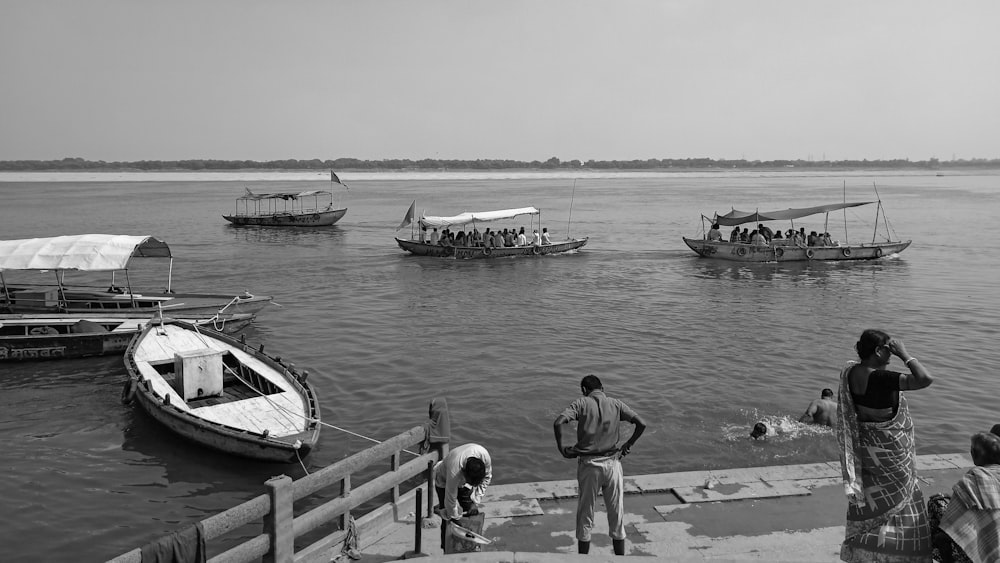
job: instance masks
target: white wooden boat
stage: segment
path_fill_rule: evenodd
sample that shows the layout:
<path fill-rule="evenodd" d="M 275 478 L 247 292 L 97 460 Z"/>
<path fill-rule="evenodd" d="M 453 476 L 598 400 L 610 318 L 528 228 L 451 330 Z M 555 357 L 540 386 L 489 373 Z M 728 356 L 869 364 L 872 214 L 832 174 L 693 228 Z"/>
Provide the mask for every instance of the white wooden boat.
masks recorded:
<path fill-rule="evenodd" d="M 320 431 L 320 413 L 316 395 L 307 380 L 307 373 L 298 371 L 263 352 L 225 335 L 202 331 L 188 323 L 169 320 L 150 324 L 132 340 L 125 354 L 125 364 L 129 378 L 123 391 L 123 401 L 128 402 L 134 400 L 143 410 L 170 430 L 201 445 L 232 454 L 266 461 L 289 462 L 304 458 L 317 443 Z"/>
<path fill-rule="evenodd" d="M 394 238 L 400 248 L 417 256 L 443 257 L 461 259 L 479 259 L 509 257 L 540 256 L 567 252 L 582 248 L 590 238 L 569 238 L 549 243 L 530 242 L 524 245 L 506 246 L 497 246 L 487 241 L 479 245 L 436 243 L 422 239 L 411 233 L 411 239 Z M 444 230 L 471 228 L 476 229 L 484 223 L 513 219 L 520 216 L 531 216 L 532 229 L 541 223 L 541 212 L 533 207 L 520 208 L 481 212 L 468 212 L 449 217 L 421 216 L 418 221 L 421 232 L 426 236 L 423 228 Z M 412 205 L 399 228 L 411 223 L 414 206 Z"/>
<path fill-rule="evenodd" d="M 269 296 L 256 296 L 246 292 L 239 294 L 215 293 L 177 293 L 171 288 L 173 257 L 167 244 L 151 236 L 85 234 L 67 236 L 0 241 L 0 310 L 10 313 L 79 313 L 86 314 L 116 312 L 147 318 L 162 310 L 172 316 L 195 317 L 209 317 L 217 313 L 256 314 L 273 299 Z M 133 258 L 155 258 L 168 259 L 170 264 L 165 289 L 161 291 L 135 291 L 128 276 L 129 264 Z M 94 287 L 66 284 L 66 272 L 111 272 L 110 286 Z M 6 274 L 12 271 L 54 274 L 54 283 L 45 284 L 34 281 L 16 283 L 7 279 Z M 115 276 L 120 272 L 124 272 L 125 284 L 119 287 Z"/>
<path fill-rule="evenodd" d="M 912 241 L 893 240 L 886 231 L 882 235 L 885 240 L 879 240 L 878 220 L 882 207 L 879 200 L 875 218 L 875 231 L 870 242 L 847 242 L 846 231 L 843 240 L 830 245 L 816 245 L 812 246 L 785 238 L 773 239 L 765 244 L 753 244 L 746 242 L 731 242 L 727 240 L 711 240 L 703 226 L 703 235 L 699 238 L 683 238 L 686 245 L 701 257 L 743 262 L 837 261 L 876 259 L 900 253 L 908 247 Z M 823 225 L 829 224 L 829 212 L 877 203 L 868 201 L 830 204 L 806 208 L 748 212 L 734 210 L 722 215 L 717 214 L 711 218 L 703 216 L 703 221 L 708 221 L 721 227 L 736 226 L 748 223 L 756 225 L 774 221 L 789 221 L 794 231 L 794 219 L 823 214 L 827 215 Z"/>
<path fill-rule="evenodd" d="M 341 208 L 334 205 L 332 192 L 324 190 L 316 190 L 295 192 L 262 193 L 256 194 L 246 188 L 246 193 L 237 199 L 235 214 L 223 215 L 226 220 L 235 225 L 314 227 L 333 225 L 346 214 L 348 208 Z"/>
<path fill-rule="evenodd" d="M 132 339 L 143 327 L 151 322 L 151 318 L 113 314 L 79 315 L 43 314 L 0 314 L 0 362 L 66 359 L 117 354 L 123 353 Z M 198 325 L 202 330 L 232 333 L 240 331 L 252 322 L 254 314 L 229 314 L 223 313 L 207 318 L 187 318 L 182 320 Z"/>

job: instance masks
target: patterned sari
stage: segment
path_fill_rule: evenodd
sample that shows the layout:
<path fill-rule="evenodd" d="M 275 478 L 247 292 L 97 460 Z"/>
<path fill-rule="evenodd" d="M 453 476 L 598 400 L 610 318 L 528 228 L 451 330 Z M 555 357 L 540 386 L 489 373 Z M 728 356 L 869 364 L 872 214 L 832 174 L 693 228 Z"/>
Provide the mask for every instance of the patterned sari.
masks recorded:
<path fill-rule="evenodd" d="M 900 562 L 931 562 L 931 536 L 922 494 L 917 485 L 913 425 L 905 398 L 901 393 L 897 413 L 891 420 L 884 422 L 859 422 L 847 376 L 855 362 L 851 362 L 842 370 L 838 406 L 838 438 L 843 476 L 849 503 L 847 514 L 846 532 L 840 556 L 843 561 L 891 563 Z"/>

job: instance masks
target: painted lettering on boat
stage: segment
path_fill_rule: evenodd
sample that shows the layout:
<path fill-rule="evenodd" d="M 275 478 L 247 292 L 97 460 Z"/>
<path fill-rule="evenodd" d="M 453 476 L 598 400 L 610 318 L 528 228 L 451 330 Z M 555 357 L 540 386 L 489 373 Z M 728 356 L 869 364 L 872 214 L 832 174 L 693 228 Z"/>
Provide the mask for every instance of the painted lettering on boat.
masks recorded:
<path fill-rule="evenodd" d="M 21 349 L 10 349 L 6 347 L 0 347 L 0 360 L 11 359 L 15 360 L 24 359 L 46 358 L 53 357 L 61 357 L 65 356 L 66 346 L 59 346 L 57 347 L 25 348 Z"/>

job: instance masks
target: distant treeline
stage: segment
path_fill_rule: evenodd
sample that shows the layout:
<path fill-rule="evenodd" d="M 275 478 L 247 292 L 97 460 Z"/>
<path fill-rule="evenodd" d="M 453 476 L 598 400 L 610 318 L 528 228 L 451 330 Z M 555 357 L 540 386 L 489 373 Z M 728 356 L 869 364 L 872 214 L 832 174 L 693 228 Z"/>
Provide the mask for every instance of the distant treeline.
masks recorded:
<path fill-rule="evenodd" d="M 719 160 L 706 158 L 625 160 L 575 160 L 563 161 L 554 157 L 544 161 L 528 161 L 485 159 L 470 160 L 408 159 L 365 160 L 351 158 L 299 160 L 293 159 L 265 161 L 196 159 L 171 161 L 155 160 L 129 161 L 91 161 L 80 158 L 66 158 L 59 160 L 24 160 L 0 161 L 0 171 L 127 171 L 131 170 L 146 171 L 178 170 L 191 171 L 220 170 L 357 170 L 361 171 L 434 170 L 573 169 L 628 170 L 673 169 L 763 169 L 786 168 L 821 169 L 835 168 L 864 169 L 935 169 L 958 168 L 1000 168 L 1000 159 L 981 159 L 941 161 L 935 158 L 923 161 L 913 161 L 906 159 L 884 160 L 846 160 L 834 161 L 792 160 L 751 161 L 745 160 Z"/>

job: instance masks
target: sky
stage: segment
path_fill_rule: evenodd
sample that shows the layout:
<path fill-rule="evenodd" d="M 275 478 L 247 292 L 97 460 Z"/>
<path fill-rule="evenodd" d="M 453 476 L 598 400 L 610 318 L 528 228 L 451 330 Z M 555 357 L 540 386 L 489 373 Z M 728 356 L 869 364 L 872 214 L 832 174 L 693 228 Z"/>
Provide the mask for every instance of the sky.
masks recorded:
<path fill-rule="evenodd" d="M 109 161 L 205 159 L 242 160 L 412 159 L 615 160 L 689 158 L 766 160 L 941 159 L 1000 158 L 1000 1 L 606 0 L 340 0 L 279 2 L 252 0 L 0 0 L 0 160 L 80 158 Z"/>

